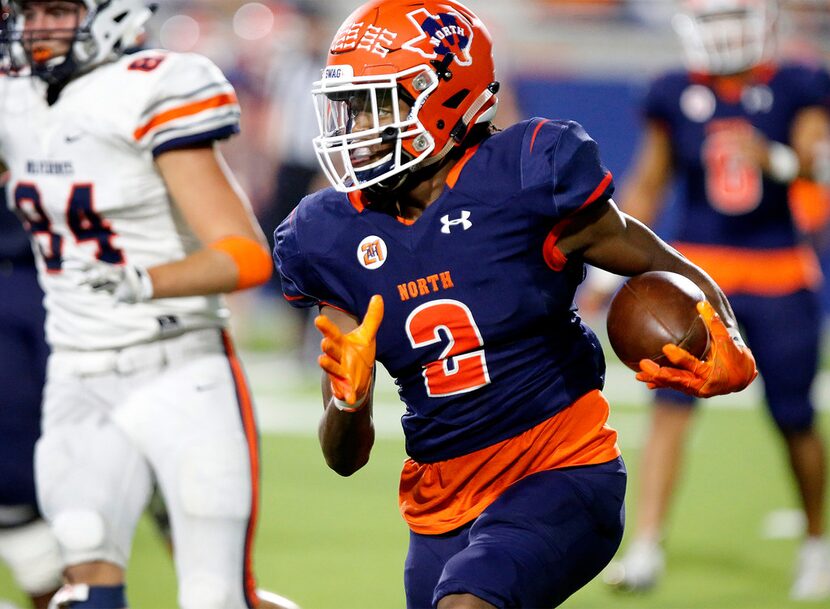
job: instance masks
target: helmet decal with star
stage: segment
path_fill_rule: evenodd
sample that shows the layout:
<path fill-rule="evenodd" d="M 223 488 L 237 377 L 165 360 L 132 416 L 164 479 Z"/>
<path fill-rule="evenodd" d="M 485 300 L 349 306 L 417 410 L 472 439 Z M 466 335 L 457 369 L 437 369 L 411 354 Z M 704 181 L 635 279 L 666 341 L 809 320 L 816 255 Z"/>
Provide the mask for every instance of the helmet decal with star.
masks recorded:
<path fill-rule="evenodd" d="M 472 58 L 469 51 L 473 35 L 473 27 L 459 14 L 447 12 L 432 14 L 425 8 L 420 8 L 407 14 L 408 19 L 420 30 L 417 37 L 407 41 L 401 46 L 418 53 L 428 59 L 437 59 L 452 54 L 454 61 L 461 65 L 470 65 Z"/>

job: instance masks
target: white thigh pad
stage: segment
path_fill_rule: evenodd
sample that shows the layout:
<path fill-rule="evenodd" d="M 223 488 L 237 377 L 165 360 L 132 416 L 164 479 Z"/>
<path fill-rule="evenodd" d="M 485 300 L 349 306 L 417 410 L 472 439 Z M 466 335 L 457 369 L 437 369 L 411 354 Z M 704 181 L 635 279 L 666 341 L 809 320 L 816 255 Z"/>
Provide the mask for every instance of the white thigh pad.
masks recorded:
<path fill-rule="evenodd" d="M 130 395 L 130 399 L 115 413 L 114 421 L 126 433 L 148 458 L 165 495 L 171 500 L 167 503 L 173 516 L 178 509 L 191 516 L 220 517 L 248 519 L 251 507 L 251 457 L 229 362 L 223 354 L 207 354 L 177 366 L 171 367 Z"/>
<path fill-rule="evenodd" d="M 106 534 L 106 528 L 103 518 L 93 510 L 76 509 L 59 512 L 54 518 L 52 528 L 57 539 L 61 546 L 69 552 L 86 552 L 96 550 L 104 545 Z"/>
<path fill-rule="evenodd" d="M 106 560 L 121 565 L 126 564 L 135 527 L 151 491 L 151 477 L 147 463 L 123 433 L 108 420 L 58 423 L 47 428 L 36 445 L 35 464 L 38 498 L 45 517 L 51 524 L 61 546 L 65 565 L 94 560 Z"/>
<path fill-rule="evenodd" d="M 251 477 L 247 444 L 242 437 L 222 437 L 214 435 L 193 434 L 182 449 L 178 487 L 183 511 L 191 516 L 236 518 L 245 519 L 250 515 L 251 503 Z"/>

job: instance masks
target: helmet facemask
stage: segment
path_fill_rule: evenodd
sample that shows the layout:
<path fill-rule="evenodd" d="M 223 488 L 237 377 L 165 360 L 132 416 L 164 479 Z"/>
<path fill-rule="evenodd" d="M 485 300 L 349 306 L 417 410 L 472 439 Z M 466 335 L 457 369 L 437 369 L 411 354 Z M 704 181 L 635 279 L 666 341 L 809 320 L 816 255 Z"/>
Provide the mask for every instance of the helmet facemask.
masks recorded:
<path fill-rule="evenodd" d="M 17 54 L 25 57 L 32 74 L 53 85 L 61 85 L 76 75 L 119 56 L 130 47 L 135 45 L 143 32 L 143 26 L 156 6 L 148 6 L 141 0 L 63 0 L 68 4 L 77 5 L 78 15 L 72 28 L 62 29 L 36 30 L 26 29 L 25 8 L 27 4 L 44 3 L 48 0 L 13 0 L 11 3 L 16 13 L 14 38 Z M 66 52 L 53 57 L 39 56 L 37 41 L 65 41 L 69 45 Z"/>
<path fill-rule="evenodd" d="M 689 69 L 713 75 L 729 75 L 746 71 L 763 62 L 768 53 L 772 19 L 766 1 L 728 0 L 709 0 L 701 2 L 690 2 L 691 8 L 676 15 L 673 24 L 683 45 Z"/>
<path fill-rule="evenodd" d="M 391 75 L 352 77 L 347 65 L 326 69 L 321 80 L 315 83 L 312 90 L 321 134 L 314 139 L 314 148 L 325 174 L 338 191 L 347 192 L 385 183 L 395 175 L 402 180 L 406 171 L 422 163 L 435 148 L 434 140 L 418 118 L 418 110 L 424 99 L 437 87 L 437 76 L 424 65 Z M 411 86 L 421 92 L 414 100 L 400 84 L 411 80 Z"/>
<path fill-rule="evenodd" d="M 369 0 L 343 22 L 331 45 L 327 66 L 312 91 L 319 120 L 320 136 L 314 139 L 314 146 L 324 172 L 337 190 L 344 192 L 367 189 L 373 194 L 389 195 L 440 168 L 450 152 L 464 146 L 472 126 L 493 120 L 497 105 L 495 75 L 489 33 L 477 17 L 456 0 L 412 0 L 404 4 L 397 0 Z"/>
<path fill-rule="evenodd" d="M 84 3 L 76 0 L 67 0 L 61 3 L 74 8 L 74 22 L 62 29 L 33 29 L 26 26 L 27 6 L 38 4 L 47 4 L 47 2 L 36 0 L 31 2 L 13 2 L 15 9 L 15 29 L 13 35 L 12 50 L 18 56 L 24 58 L 24 63 L 29 66 L 32 75 L 36 76 L 51 84 L 67 80 L 76 68 L 72 54 L 72 49 L 76 42 L 82 37 L 81 30 L 88 15 L 84 15 Z M 56 42 L 66 48 L 56 51 L 51 47 Z"/>

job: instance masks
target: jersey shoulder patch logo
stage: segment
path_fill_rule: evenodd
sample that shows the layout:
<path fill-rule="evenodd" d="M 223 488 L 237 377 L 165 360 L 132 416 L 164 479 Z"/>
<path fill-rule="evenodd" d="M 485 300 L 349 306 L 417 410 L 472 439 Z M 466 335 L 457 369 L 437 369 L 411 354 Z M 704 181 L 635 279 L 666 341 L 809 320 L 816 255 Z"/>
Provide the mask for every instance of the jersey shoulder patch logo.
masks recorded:
<path fill-rule="evenodd" d="M 356 255 L 358 260 L 363 267 L 370 270 L 374 270 L 380 268 L 386 261 L 388 252 L 387 247 L 383 239 L 375 235 L 371 235 L 364 238 L 360 243 L 357 249 Z"/>

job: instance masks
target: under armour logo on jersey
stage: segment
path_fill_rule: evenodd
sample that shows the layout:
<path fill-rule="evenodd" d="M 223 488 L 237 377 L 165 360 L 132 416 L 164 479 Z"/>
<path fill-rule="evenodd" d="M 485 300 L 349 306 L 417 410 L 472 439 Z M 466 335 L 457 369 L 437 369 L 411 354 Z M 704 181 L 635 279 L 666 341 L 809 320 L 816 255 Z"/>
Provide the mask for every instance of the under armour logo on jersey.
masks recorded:
<path fill-rule="evenodd" d="M 450 234 L 453 226 L 461 225 L 465 231 L 472 227 L 472 223 L 469 219 L 471 215 L 471 212 L 466 210 L 462 210 L 460 218 L 450 219 L 449 214 L 445 215 L 440 218 L 442 225 L 441 232 L 445 234 Z"/>

